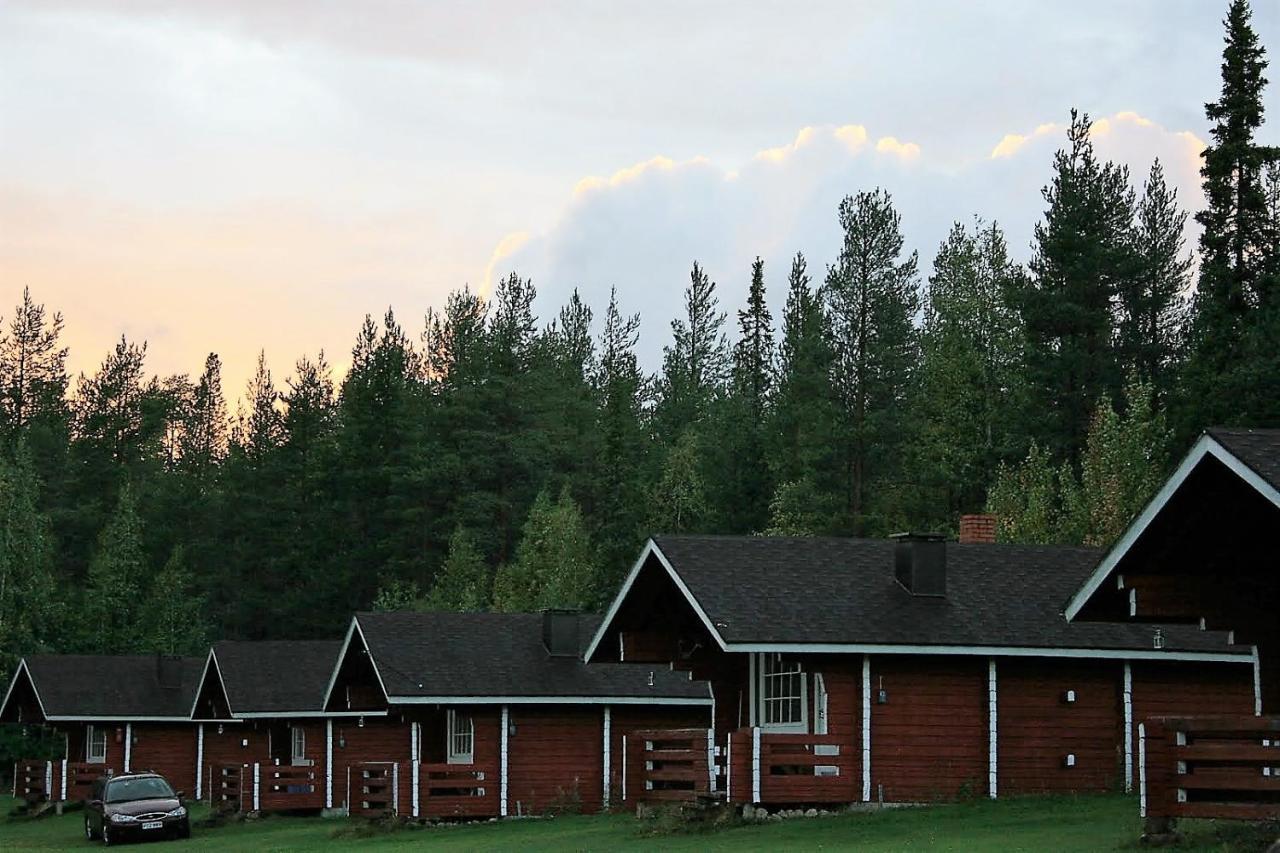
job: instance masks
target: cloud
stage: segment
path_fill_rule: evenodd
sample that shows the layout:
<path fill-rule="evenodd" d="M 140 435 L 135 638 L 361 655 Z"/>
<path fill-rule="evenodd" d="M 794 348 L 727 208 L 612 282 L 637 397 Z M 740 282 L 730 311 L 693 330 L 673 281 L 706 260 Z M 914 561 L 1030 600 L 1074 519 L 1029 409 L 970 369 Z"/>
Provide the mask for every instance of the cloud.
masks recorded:
<path fill-rule="evenodd" d="M 700 157 L 678 160 L 663 156 L 642 160 L 605 178 L 589 177 L 579 181 L 555 221 L 543 230 L 503 240 L 488 264 L 498 275 L 514 268 L 532 277 L 540 289 L 540 310 L 549 317 L 576 287 L 595 309 L 602 309 L 615 284 L 628 310 L 642 312 L 641 354 L 646 364 L 655 368 L 670 320 L 678 314 L 689 265 L 697 259 L 718 283 L 722 307 L 731 313 L 744 302 L 752 259 L 764 257 L 771 304 L 778 312 L 789 259 L 799 250 L 807 255 L 811 276 L 820 281 L 841 244 L 835 210 L 843 196 L 880 186 L 892 193 L 910 249 L 920 252 L 922 275 L 927 275 L 932 255 L 954 220 L 969 220 L 975 213 L 1002 223 L 1015 256 L 1029 258 L 1033 224 L 1043 215 L 1042 187 L 1049 181 L 1052 155 L 1064 142 L 1064 124 L 1048 121 L 1027 132 L 1004 134 L 993 148 L 980 148 L 967 156 L 952 150 L 935 157 L 919 144 L 890 134 L 874 136 L 860 124 L 805 126 L 788 142 L 762 149 L 738 164 L 727 164 Z M 1192 133 L 1171 131 L 1136 112 L 1126 110 L 1095 121 L 1095 143 L 1100 156 L 1128 165 L 1139 189 L 1153 158 L 1159 157 L 1185 208 L 1197 209 L 1202 202 L 1198 174 L 1201 143 Z"/>

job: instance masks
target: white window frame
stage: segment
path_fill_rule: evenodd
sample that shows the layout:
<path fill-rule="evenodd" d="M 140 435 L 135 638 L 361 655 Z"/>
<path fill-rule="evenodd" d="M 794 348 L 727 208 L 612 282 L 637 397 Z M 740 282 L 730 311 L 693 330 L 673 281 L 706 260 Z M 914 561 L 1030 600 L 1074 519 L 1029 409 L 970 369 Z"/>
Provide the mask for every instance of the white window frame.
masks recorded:
<path fill-rule="evenodd" d="M 298 725 L 292 725 L 290 729 L 291 751 L 291 760 L 290 762 L 292 766 L 309 766 L 311 762 L 307 759 L 306 752 L 306 732 L 305 727 Z"/>
<path fill-rule="evenodd" d="M 790 659 L 779 653 L 759 653 L 756 668 L 756 677 L 758 684 L 756 692 L 758 726 L 763 731 L 783 733 L 809 733 L 809 703 L 808 674 L 804 671 L 802 661 Z M 798 700 L 800 711 L 799 719 L 782 722 L 770 722 L 768 711 L 770 702 L 780 702 Z M 792 675 L 799 675 L 795 689 L 788 689 L 785 695 L 774 695 L 773 691 L 778 685 L 789 681 Z M 777 666 L 796 667 L 792 669 L 780 670 Z"/>
<path fill-rule="evenodd" d="M 474 717 L 470 715 L 461 715 L 454 709 L 448 709 L 447 714 L 446 739 L 447 764 L 474 764 L 475 733 Z"/>
<path fill-rule="evenodd" d="M 108 747 L 107 742 L 108 738 L 106 728 L 89 724 L 86 728 L 86 746 L 85 748 L 86 762 L 98 764 L 106 762 L 107 751 Z M 94 746 L 95 736 L 100 733 L 101 735 L 101 752 L 98 756 L 94 754 Z"/>

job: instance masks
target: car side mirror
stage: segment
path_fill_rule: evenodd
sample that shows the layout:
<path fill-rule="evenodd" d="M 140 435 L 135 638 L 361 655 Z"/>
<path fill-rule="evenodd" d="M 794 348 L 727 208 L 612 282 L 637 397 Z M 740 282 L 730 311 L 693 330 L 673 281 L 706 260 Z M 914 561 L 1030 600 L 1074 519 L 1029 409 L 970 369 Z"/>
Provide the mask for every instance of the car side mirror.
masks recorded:
<path fill-rule="evenodd" d="M 175 795 L 178 800 L 181 801 L 185 798 L 185 792 L 180 790 L 181 791 L 177 791 Z"/>
<path fill-rule="evenodd" d="M 102 800 L 98 799 L 93 799 L 88 802 L 88 806 L 92 808 L 102 808 L 103 804 Z"/>

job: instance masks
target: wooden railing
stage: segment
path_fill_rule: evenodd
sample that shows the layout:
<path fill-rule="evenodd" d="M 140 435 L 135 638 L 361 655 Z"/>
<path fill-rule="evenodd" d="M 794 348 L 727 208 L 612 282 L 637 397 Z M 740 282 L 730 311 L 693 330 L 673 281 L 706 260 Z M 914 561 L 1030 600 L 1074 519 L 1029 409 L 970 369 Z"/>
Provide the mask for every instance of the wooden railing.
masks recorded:
<path fill-rule="evenodd" d="M 244 797 L 246 792 L 246 772 L 252 769 L 248 766 L 239 764 L 207 764 L 206 768 L 207 776 L 205 791 L 210 807 L 216 812 L 237 812 L 250 810 L 252 806 L 251 801 L 246 805 Z M 252 782 L 250 777 L 248 783 L 248 792 L 251 798 Z"/>
<path fill-rule="evenodd" d="M 652 801 L 691 800 L 711 790 L 711 744 L 708 729 L 684 729 L 662 730 L 635 730 L 628 735 L 626 765 L 631 779 L 626 784 L 628 798 L 638 801 Z"/>
<path fill-rule="evenodd" d="M 91 794 L 93 782 L 107 771 L 102 763 L 76 762 L 67 762 L 65 766 L 66 780 L 65 790 L 67 801 L 81 801 L 88 800 Z"/>
<path fill-rule="evenodd" d="M 318 809 L 324 807 L 323 773 L 310 766 L 266 765 L 255 765 L 257 788 L 257 810 L 280 811 Z"/>
<path fill-rule="evenodd" d="M 348 769 L 348 806 L 350 815 L 370 817 L 396 814 L 398 809 L 398 764 L 394 762 L 360 762 L 351 764 Z"/>
<path fill-rule="evenodd" d="M 789 803 L 847 803 L 860 799 L 858 761 L 851 746 L 829 735 L 768 733 L 748 727 L 732 733 L 729 739 L 726 788 L 729 799 L 734 802 L 776 804 Z"/>
<path fill-rule="evenodd" d="M 1141 809 L 1150 833 L 1168 832 L 1176 818 L 1231 818 L 1253 820 L 1280 818 L 1280 717 L 1243 716 L 1157 717 L 1144 721 L 1139 730 L 1139 786 Z"/>
<path fill-rule="evenodd" d="M 422 763 L 417 766 L 420 814 L 429 817 L 443 817 L 456 816 L 475 817 L 498 816 L 500 809 L 498 800 L 500 792 L 499 770 L 496 763 L 492 766 L 471 764 L 466 765 L 431 763 Z"/>
<path fill-rule="evenodd" d="M 15 763 L 13 794 L 15 798 L 24 800 L 29 803 L 36 803 L 58 798 L 58 789 L 55 784 L 55 767 L 62 763 L 43 760 L 23 759 Z"/>

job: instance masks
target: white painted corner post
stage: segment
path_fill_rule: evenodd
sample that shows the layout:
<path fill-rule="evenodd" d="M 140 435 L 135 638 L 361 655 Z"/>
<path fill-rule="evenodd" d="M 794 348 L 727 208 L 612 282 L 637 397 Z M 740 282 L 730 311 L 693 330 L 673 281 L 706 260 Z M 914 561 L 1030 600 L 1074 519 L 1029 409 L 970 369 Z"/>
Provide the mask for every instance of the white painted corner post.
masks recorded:
<path fill-rule="evenodd" d="M 256 762 L 253 765 L 253 774 L 252 797 L 253 811 L 260 811 L 260 764 Z"/>
<path fill-rule="evenodd" d="M 46 797 L 51 793 L 53 786 L 53 762 L 50 760 L 46 761 L 44 790 Z"/>
<path fill-rule="evenodd" d="M 124 747 L 123 768 L 123 772 L 128 773 L 131 771 L 132 743 L 132 723 L 126 723 L 124 736 L 125 740 Z"/>
<path fill-rule="evenodd" d="M 862 750 L 862 802 L 871 802 L 871 660 L 870 655 L 864 655 L 862 667 Z"/>
<path fill-rule="evenodd" d="M 714 794 L 717 790 L 717 776 L 716 749 L 714 728 L 707 728 L 707 755 L 709 778 L 709 791 Z"/>
<path fill-rule="evenodd" d="M 732 803 L 732 755 L 731 751 L 732 745 L 732 732 L 726 733 L 725 757 L 726 779 L 725 798 L 727 803 Z"/>
<path fill-rule="evenodd" d="M 995 658 L 989 658 L 988 663 L 988 797 L 995 800 L 998 796 L 998 694 L 997 663 Z"/>
<path fill-rule="evenodd" d="M 500 796 L 499 809 L 501 817 L 506 817 L 508 813 L 508 765 L 509 743 L 509 706 L 504 704 L 501 708 L 500 763 Z"/>
<path fill-rule="evenodd" d="M 419 761 L 420 749 L 420 723 L 412 722 L 410 729 L 410 762 L 411 782 L 411 813 L 414 818 L 420 817 L 420 765 Z"/>
<path fill-rule="evenodd" d="M 326 719 L 326 749 L 325 790 L 325 806 L 328 810 L 333 808 L 333 719 Z"/>
<path fill-rule="evenodd" d="M 1124 767 L 1125 793 L 1131 793 L 1133 788 L 1134 752 L 1133 688 L 1132 662 L 1126 661 L 1123 666 L 1123 687 Z"/>
<path fill-rule="evenodd" d="M 602 810 L 608 810 L 610 806 L 611 790 L 611 707 L 606 704 L 603 708 L 603 745 L 602 774 Z"/>
<path fill-rule="evenodd" d="M 65 758 L 61 760 L 60 775 L 60 795 L 59 799 L 66 802 L 67 796 L 67 780 L 68 760 Z"/>
<path fill-rule="evenodd" d="M 1140 810 L 1140 817 L 1145 819 L 1147 815 L 1147 798 L 1145 752 L 1145 724 L 1141 722 L 1138 726 L 1138 778 Z"/>
<path fill-rule="evenodd" d="M 196 763 L 195 786 L 195 799 L 198 801 L 202 800 L 203 781 L 204 769 L 204 724 L 200 723 L 197 727 Z"/>
<path fill-rule="evenodd" d="M 752 796 L 751 803 L 761 803 L 761 729 L 756 725 L 752 730 Z"/>
<path fill-rule="evenodd" d="M 1263 711 L 1261 674 L 1260 669 L 1260 659 L 1258 647 L 1255 643 L 1252 647 L 1253 676 L 1254 698 L 1254 716 L 1261 716 Z"/>

